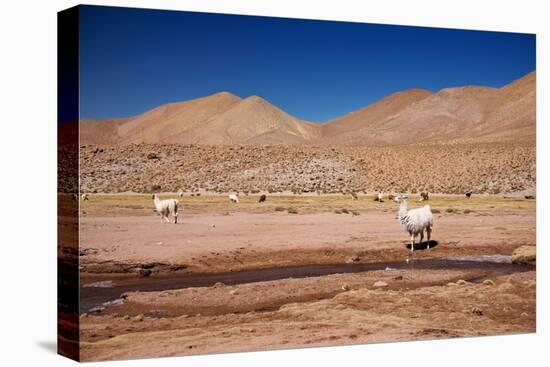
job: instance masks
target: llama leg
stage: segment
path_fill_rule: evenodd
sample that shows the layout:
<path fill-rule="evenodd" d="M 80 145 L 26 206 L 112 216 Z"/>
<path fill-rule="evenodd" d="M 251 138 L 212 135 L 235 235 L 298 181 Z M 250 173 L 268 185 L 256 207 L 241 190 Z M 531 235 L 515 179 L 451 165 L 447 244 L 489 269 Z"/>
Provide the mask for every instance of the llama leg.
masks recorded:
<path fill-rule="evenodd" d="M 177 224 L 178 215 L 177 211 L 174 215 L 174 224 Z"/>
<path fill-rule="evenodd" d="M 415 236 L 412 232 L 411 234 L 411 252 L 414 252 L 414 248 Z"/>
<path fill-rule="evenodd" d="M 428 226 L 426 231 L 427 233 L 427 240 L 428 242 L 427 249 L 431 248 L 430 247 L 431 234 L 432 230 L 431 226 Z"/>
<path fill-rule="evenodd" d="M 424 239 L 424 231 L 423 229 L 420 233 L 420 242 L 419 242 L 421 245 Z"/>

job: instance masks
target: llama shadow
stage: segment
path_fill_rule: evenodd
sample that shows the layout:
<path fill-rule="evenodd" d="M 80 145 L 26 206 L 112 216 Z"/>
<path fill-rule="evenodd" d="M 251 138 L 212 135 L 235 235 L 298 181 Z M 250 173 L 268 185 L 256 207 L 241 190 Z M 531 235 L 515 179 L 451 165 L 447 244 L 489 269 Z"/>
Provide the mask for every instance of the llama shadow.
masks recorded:
<path fill-rule="evenodd" d="M 414 248 L 414 250 L 426 250 L 428 246 L 428 243 L 429 242 L 425 241 L 421 243 L 415 243 Z M 430 240 L 429 243 L 429 248 L 431 249 L 436 247 L 437 245 L 438 247 L 438 241 L 432 240 Z M 405 246 L 410 250 L 411 249 L 411 245 L 410 243 Z"/>

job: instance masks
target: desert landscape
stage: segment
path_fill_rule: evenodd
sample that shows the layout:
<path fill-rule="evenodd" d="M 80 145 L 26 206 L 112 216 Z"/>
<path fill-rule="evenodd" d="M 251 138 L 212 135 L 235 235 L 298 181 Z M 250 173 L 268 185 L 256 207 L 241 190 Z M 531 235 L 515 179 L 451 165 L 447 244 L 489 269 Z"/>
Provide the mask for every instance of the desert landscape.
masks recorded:
<path fill-rule="evenodd" d="M 73 193 L 79 193 L 80 243 L 78 250 L 60 247 L 59 255 L 80 265 L 80 354 L 82 361 L 196 354 L 536 332 L 536 76 L 535 71 L 501 88 L 470 86 L 447 88 L 435 93 L 419 89 L 401 91 L 341 117 L 321 123 L 302 121 L 258 96 L 242 98 L 228 92 L 160 106 L 135 117 L 105 120 L 80 120 L 79 168 L 70 160 L 72 148 L 59 144 L 60 188 L 69 207 Z M 432 241 L 419 242 L 411 252 L 410 236 L 400 222 L 400 205 L 392 198 L 407 194 L 409 209 L 430 205 L 433 221 Z M 178 200 L 178 223 L 162 223 L 151 195 Z M 78 168 L 81 182 L 66 179 Z"/>

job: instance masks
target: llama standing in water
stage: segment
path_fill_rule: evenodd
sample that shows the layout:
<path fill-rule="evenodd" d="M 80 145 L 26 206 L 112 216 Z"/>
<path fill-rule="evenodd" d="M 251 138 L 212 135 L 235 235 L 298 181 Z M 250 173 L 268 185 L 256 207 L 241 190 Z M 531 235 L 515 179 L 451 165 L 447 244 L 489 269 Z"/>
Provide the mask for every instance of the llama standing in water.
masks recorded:
<path fill-rule="evenodd" d="M 174 217 L 174 224 L 177 224 L 178 212 L 178 201 L 175 199 L 160 200 L 157 194 L 153 194 L 152 196 L 155 209 L 161 216 L 161 224 L 164 218 L 169 224 L 170 222 L 168 217 L 171 213 Z"/>
<path fill-rule="evenodd" d="M 430 206 L 426 204 L 423 208 L 408 209 L 407 198 L 406 196 L 398 196 L 395 200 L 400 203 L 400 206 L 398 216 L 400 222 L 410 235 L 411 239 L 411 252 L 414 252 L 415 239 L 416 235 L 420 235 L 420 243 L 422 243 L 424 236 L 424 230 L 426 230 L 427 238 L 427 248 L 429 249 L 433 224 L 433 217 Z"/>

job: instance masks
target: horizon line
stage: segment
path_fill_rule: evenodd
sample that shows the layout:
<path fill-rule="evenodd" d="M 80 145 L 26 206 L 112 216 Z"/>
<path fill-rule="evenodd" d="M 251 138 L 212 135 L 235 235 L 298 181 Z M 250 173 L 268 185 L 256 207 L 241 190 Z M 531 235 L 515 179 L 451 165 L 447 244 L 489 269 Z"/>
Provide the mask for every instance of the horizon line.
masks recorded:
<path fill-rule="evenodd" d="M 472 87 L 479 87 L 493 89 L 501 89 L 517 81 L 522 79 L 531 74 L 536 73 L 536 69 L 528 72 L 519 77 L 513 79 L 498 87 L 477 84 L 457 85 L 440 88 L 436 91 L 425 88 L 410 88 L 398 90 L 390 93 L 370 103 L 363 105 L 363 106 L 338 115 L 332 118 L 320 121 L 312 121 L 303 119 L 289 113 L 260 95 L 256 94 L 253 94 L 243 97 L 233 92 L 226 90 L 222 90 L 213 93 L 195 97 L 190 99 L 166 102 L 145 110 L 134 115 L 113 117 L 98 118 L 94 117 L 83 117 L 79 115 L 79 121 L 86 120 L 97 121 L 97 122 L 109 120 L 128 119 L 135 118 L 155 109 L 168 105 L 184 103 L 199 99 L 211 97 L 220 94 L 229 94 L 238 98 L 242 101 L 254 97 L 258 97 L 277 108 L 297 119 L 304 122 L 308 122 L 318 124 L 324 124 L 362 109 L 367 108 L 390 96 L 400 93 L 417 90 L 420 91 L 426 91 L 432 94 L 436 94 L 445 90 Z"/>

